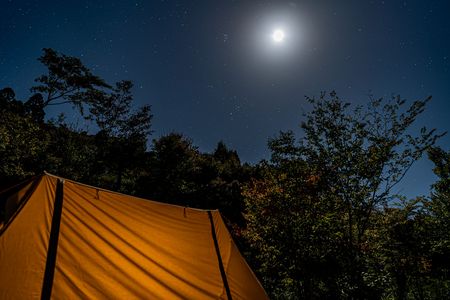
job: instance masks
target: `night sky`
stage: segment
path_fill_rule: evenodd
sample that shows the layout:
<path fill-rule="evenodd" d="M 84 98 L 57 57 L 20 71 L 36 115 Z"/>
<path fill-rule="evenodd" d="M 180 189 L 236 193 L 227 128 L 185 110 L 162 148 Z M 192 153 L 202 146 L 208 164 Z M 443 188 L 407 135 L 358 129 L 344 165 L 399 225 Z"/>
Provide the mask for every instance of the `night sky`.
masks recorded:
<path fill-rule="evenodd" d="M 110 82 L 128 78 L 135 83 L 134 94 L 138 104 L 151 104 L 154 117 L 152 139 L 174 131 L 184 133 L 203 151 L 211 151 L 220 139 L 237 150 L 242 160 L 253 163 L 268 157 L 267 140 L 281 130 L 293 129 L 300 134 L 301 113 L 310 109 L 303 97 L 318 95 L 323 91 L 336 90 L 341 97 L 353 103 L 366 103 L 371 92 L 375 97 L 389 97 L 393 94 L 399 94 L 412 101 L 434 95 L 425 113 L 418 121 L 419 126 L 435 127 L 443 131 L 450 130 L 448 118 L 450 111 L 450 1 L 443 1 L 177 1 L 30 1 L 0 0 L 0 88 L 11 86 L 20 99 L 27 99 L 34 79 L 44 71 L 37 60 L 46 46 L 66 54 L 79 57 L 92 71 Z M 398 191 L 410 196 L 427 193 L 429 186 L 434 180 L 431 163 L 424 159 L 416 164 Z M 281 43 L 274 43 L 270 34 L 282 27 L 285 37 Z M 438 144 L 450 150 L 450 137 L 446 135 Z M 71 118 L 72 111 L 66 107 L 48 111 L 50 117 L 63 108 Z"/>

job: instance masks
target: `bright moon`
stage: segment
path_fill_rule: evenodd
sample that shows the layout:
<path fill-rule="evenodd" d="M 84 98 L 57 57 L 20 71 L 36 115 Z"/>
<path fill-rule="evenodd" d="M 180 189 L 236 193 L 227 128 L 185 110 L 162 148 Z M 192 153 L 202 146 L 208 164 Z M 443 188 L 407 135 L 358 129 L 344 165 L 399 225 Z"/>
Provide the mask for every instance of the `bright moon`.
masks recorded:
<path fill-rule="evenodd" d="M 280 29 L 277 29 L 273 32 L 272 37 L 273 41 L 277 43 L 279 43 L 283 41 L 285 37 L 285 35 L 284 31 Z"/>

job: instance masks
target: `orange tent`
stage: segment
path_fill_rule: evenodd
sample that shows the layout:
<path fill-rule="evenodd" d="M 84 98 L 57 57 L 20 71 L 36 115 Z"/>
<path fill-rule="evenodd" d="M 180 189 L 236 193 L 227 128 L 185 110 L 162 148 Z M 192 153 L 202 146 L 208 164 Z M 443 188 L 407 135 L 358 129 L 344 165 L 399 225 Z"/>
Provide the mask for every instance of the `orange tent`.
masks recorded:
<path fill-rule="evenodd" d="M 44 174 L 5 192 L 1 195 L 7 220 L 0 228 L 0 299 L 161 299 L 267 299 L 266 293 L 236 247 L 218 211 L 211 211 L 186 208 L 142 199 L 88 186 L 48 174 Z"/>

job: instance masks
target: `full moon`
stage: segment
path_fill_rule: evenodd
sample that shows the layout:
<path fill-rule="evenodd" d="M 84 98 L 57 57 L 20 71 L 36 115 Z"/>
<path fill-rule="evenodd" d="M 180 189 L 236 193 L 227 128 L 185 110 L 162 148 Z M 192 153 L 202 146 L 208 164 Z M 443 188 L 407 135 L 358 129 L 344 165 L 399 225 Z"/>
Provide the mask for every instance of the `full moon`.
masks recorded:
<path fill-rule="evenodd" d="M 276 31 L 275 29 L 272 35 L 272 38 L 274 42 L 279 43 L 283 41 L 285 37 L 285 35 L 284 31 L 280 29 L 276 29 Z"/>

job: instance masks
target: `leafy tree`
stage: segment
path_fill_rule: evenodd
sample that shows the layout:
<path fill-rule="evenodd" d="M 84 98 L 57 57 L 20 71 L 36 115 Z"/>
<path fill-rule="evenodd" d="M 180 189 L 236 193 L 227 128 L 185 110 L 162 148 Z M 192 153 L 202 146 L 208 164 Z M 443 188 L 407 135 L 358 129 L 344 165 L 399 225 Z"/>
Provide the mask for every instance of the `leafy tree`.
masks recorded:
<path fill-rule="evenodd" d="M 7 112 L 13 113 L 21 115 L 24 115 L 24 111 L 22 102 L 17 100 L 16 99 L 14 90 L 8 87 L 7 87 L 0 90 L 0 108 L 4 113 Z"/>
<path fill-rule="evenodd" d="M 438 177 L 439 179 L 433 186 L 432 201 L 430 209 L 433 214 L 440 223 L 438 227 L 443 232 L 450 234 L 450 152 L 446 152 L 440 148 L 435 147 L 430 149 L 428 153 L 430 160 L 432 160 L 435 165 L 434 172 Z M 445 246 L 450 247 L 450 241 L 448 239 L 444 242 L 449 243 Z M 445 235 L 442 237 L 450 237 Z"/>
<path fill-rule="evenodd" d="M 42 110 L 50 105 L 58 105 L 68 103 L 74 106 L 86 119 L 95 121 L 100 130 L 96 139 L 89 138 L 82 132 L 78 135 L 73 134 L 65 128 L 53 130 L 53 140 L 67 139 L 65 143 L 58 145 L 53 153 L 59 162 L 50 166 L 50 169 L 58 165 L 58 174 L 64 174 L 73 167 L 72 163 L 81 158 L 87 158 L 84 154 L 96 157 L 97 163 L 89 163 L 90 159 L 86 161 L 86 165 L 95 166 L 95 170 L 84 170 L 83 174 L 92 176 L 93 183 L 109 188 L 130 192 L 132 191 L 122 187 L 123 175 L 136 168 L 144 155 L 146 149 L 147 137 L 150 133 L 151 121 L 152 116 L 150 106 L 144 106 L 133 112 L 133 97 L 131 91 L 133 84 L 129 81 L 119 81 L 112 87 L 99 77 L 95 75 L 77 58 L 61 54 L 52 49 L 45 48 L 43 54 L 39 59 L 47 68 L 47 73 L 35 79 L 38 85 L 31 88 L 32 92 L 36 92 L 25 105 L 36 121 L 43 122 Z M 83 144 L 88 146 L 83 148 Z"/>
<path fill-rule="evenodd" d="M 44 107 L 44 102 L 43 98 L 41 94 L 33 94 L 24 104 L 24 108 L 27 115 L 31 117 L 33 121 L 40 124 L 44 123 L 45 114 Z"/>
<path fill-rule="evenodd" d="M 405 101 L 398 96 L 388 101 L 372 98 L 366 107 L 359 106 L 351 110 L 350 104 L 343 101 L 333 92 L 328 95 L 324 93 L 318 98 L 306 98 L 312 106 L 312 111 L 306 114 L 301 126 L 305 136 L 298 142 L 292 132 L 282 132 L 278 138 L 272 139 L 269 143 L 272 153 L 272 163 L 289 177 L 295 185 L 302 185 L 304 180 L 295 177 L 298 172 L 291 172 L 298 168 L 296 162 L 307 166 L 306 174 L 318 184 L 317 194 L 313 194 L 313 202 L 323 210 L 323 218 L 332 222 L 335 226 L 330 227 L 330 232 L 320 233 L 327 237 L 332 237 L 330 244 L 339 246 L 338 262 L 341 273 L 335 276 L 334 283 L 340 291 L 341 297 L 358 298 L 370 298 L 376 296 L 376 292 L 365 279 L 363 275 L 367 270 L 366 258 L 367 230 L 373 227 L 371 219 L 375 212 L 388 205 L 393 187 L 399 183 L 411 166 L 440 136 L 435 131 L 422 128 L 417 136 L 411 135 L 408 130 L 422 112 L 429 99 L 416 101 L 406 109 Z M 290 278 L 294 281 L 301 281 L 295 285 L 303 291 L 304 279 L 293 271 L 276 279 L 278 283 Z M 305 230 L 296 230 L 298 242 L 312 237 L 308 235 L 315 235 L 306 224 L 300 224 Z M 305 193 L 293 193 L 289 203 L 304 203 Z M 291 218 L 291 204 L 286 207 L 279 217 Z M 246 195 L 248 208 L 256 196 L 251 192 Z M 249 238 L 259 233 L 257 227 L 250 227 Z M 291 225 L 287 223 L 278 232 L 292 231 Z M 281 253 L 292 261 L 297 258 L 291 253 Z M 284 194 L 289 185 L 282 184 L 281 188 Z M 300 205 L 310 210 L 311 204 Z M 294 245 L 301 249 L 303 245 L 299 242 Z M 323 284 L 319 281 L 315 283 L 318 288 Z M 292 269 L 301 270 L 300 264 Z M 253 208 L 247 218 L 251 220 Z M 293 294 L 297 293 L 298 288 L 293 288 Z M 288 201 L 284 198 L 275 201 Z M 327 212 L 334 217 L 329 219 Z M 283 292 L 289 292 L 284 287 Z"/>
<path fill-rule="evenodd" d="M 406 299 L 440 299 L 436 283 L 431 275 L 432 263 L 431 241 L 430 236 L 431 228 L 427 219 L 426 198 L 419 197 L 408 201 L 402 197 L 400 202 L 374 214 L 372 223 L 376 224 L 368 234 L 369 243 L 366 251 L 368 268 L 364 275 L 367 282 L 378 285 L 382 291 L 385 298 Z"/>
<path fill-rule="evenodd" d="M 28 119 L 19 116 L 15 114 L 4 112 L 0 112 L 2 115 L 2 122 L 0 122 L 0 177 L 4 180 L 13 181 L 22 179 L 35 173 L 36 160 L 43 149 L 42 144 L 41 133 L 39 127 Z"/>
<path fill-rule="evenodd" d="M 28 113 L 25 105 L 20 101 L 15 99 L 15 92 L 10 88 L 5 88 L 0 91 L 0 114 L 1 118 L 0 127 L 0 177 L 4 183 L 20 180 L 35 173 L 36 169 L 40 169 L 39 162 L 39 158 L 45 153 L 46 143 L 46 139 L 45 134 L 35 122 L 33 116 Z"/>
<path fill-rule="evenodd" d="M 438 180 L 433 186 L 431 197 L 427 207 L 429 211 L 429 221 L 432 229 L 429 234 L 432 240 L 433 277 L 440 279 L 442 290 L 446 290 L 446 296 L 450 296 L 450 152 L 447 152 L 442 149 L 437 147 L 432 147 L 428 153 L 430 159 L 435 164 L 434 173 L 438 176 Z"/>
<path fill-rule="evenodd" d="M 277 299 L 332 299 L 339 294 L 336 278 L 341 271 L 339 260 L 342 256 L 340 251 L 342 247 L 340 236 L 342 231 L 340 221 L 340 212 L 335 202 L 319 200 L 319 188 L 321 184 L 310 172 L 309 168 L 304 161 L 284 162 L 282 167 L 277 167 L 264 162 L 259 165 L 258 176 L 245 186 L 243 191 L 246 207 L 246 229 L 243 234 L 248 243 L 250 256 L 254 258 L 252 263 L 258 271 L 267 290 Z"/>
<path fill-rule="evenodd" d="M 196 180 L 200 188 L 196 196 L 197 198 L 206 199 L 203 208 L 220 209 L 229 227 L 232 227 L 232 231 L 238 238 L 240 235 L 240 228 L 245 224 L 242 214 L 243 208 L 242 185 L 251 179 L 253 168 L 247 164 L 242 165 L 237 152 L 228 148 L 221 140 L 217 145 L 215 150 L 210 154 L 201 154 L 200 171 Z"/>
<path fill-rule="evenodd" d="M 61 54 L 52 49 L 46 48 L 39 60 L 46 67 L 47 72 L 35 80 L 38 84 L 30 90 L 35 93 L 25 102 L 16 100 L 13 89 L 7 88 L 0 91 L 0 108 L 8 114 L 11 124 L 5 127 L 10 131 L 14 128 L 14 133 L 3 130 L 4 141 L 1 146 L 9 151 L 4 157 L 5 161 L 3 166 L 16 165 L 20 162 L 31 167 L 36 172 L 41 172 L 44 168 L 59 175 L 79 179 L 108 188 L 130 192 L 138 174 L 126 177 L 127 187 L 122 186 L 123 177 L 132 172 L 136 173 L 141 166 L 141 162 L 146 150 L 147 138 L 150 132 L 152 114 L 149 106 L 144 106 L 134 110 L 131 90 L 134 85 L 129 81 L 121 81 L 111 86 L 90 71 L 78 58 Z M 45 122 L 45 109 L 50 105 L 58 105 L 66 103 L 70 104 L 75 108 L 88 120 L 95 121 L 100 130 L 95 138 L 86 132 L 76 130 L 64 122 Z M 33 137 L 41 139 L 40 155 L 33 157 L 33 165 L 21 153 L 30 151 L 31 144 L 26 144 L 27 140 L 17 140 L 21 136 L 27 136 L 31 134 L 31 142 Z M 23 144 L 23 148 L 15 150 L 9 147 L 15 143 Z M 33 127 L 35 131 L 24 127 L 18 128 L 19 124 L 26 124 Z M 27 172 L 17 171 L 17 177 L 23 177 Z M 6 133 L 15 135 L 6 140 Z M 20 119 L 13 124 L 12 118 Z M 83 167 L 79 164 L 84 160 Z M 17 162 L 12 162 L 15 156 Z"/>
<path fill-rule="evenodd" d="M 153 149 L 150 154 L 149 166 L 149 170 L 147 175 L 141 178 L 139 194 L 149 198 L 166 202 L 191 206 L 196 206 L 189 202 L 196 189 L 193 179 L 198 169 L 199 152 L 192 144 L 192 142 L 182 135 L 177 133 L 172 133 L 153 140 Z"/>
<path fill-rule="evenodd" d="M 243 207 L 243 199 L 241 193 L 242 183 L 249 180 L 251 172 L 251 167 L 241 164 L 236 151 L 229 150 L 223 142 L 219 142 L 213 153 L 202 153 L 194 146 L 190 140 L 178 133 L 172 133 L 153 140 L 153 148 L 149 155 L 146 174 L 139 179 L 138 194 L 151 199 L 198 208 L 220 209 L 227 221 L 228 225 L 233 226 L 235 233 L 239 233 L 239 226 L 243 226 L 243 220 L 241 212 Z"/>
<path fill-rule="evenodd" d="M 95 143 L 95 137 L 84 131 L 79 130 L 65 123 L 63 118 L 55 122 L 46 124 L 45 128 L 48 138 L 47 154 L 45 158 L 45 170 L 51 173 L 64 177 L 90 184 L 97 183 L 94 178 L 96 178 L 98 167 L 96 160 L 99 149 Z"/>
<path fill-rule="evenodd" d="M 69 103 L 78 108 L 81 113 L 84 113 L 84 106 L 96 103 L 102 99 L 103 89 L 110 87 L 104 80 L 97 76 L 92 74 L 90 70 L 84 65 L 79 58 L 74 57 L 61 54 L 54 50 L 49 48 L 43 48 L 44 54 L 38 59 L 47 69 L 47 73 L 38 77 L 35 81 L 39 84 L 31 88 L 32 92 L 44 94 L 43 101 L 43 108 L 52 105 L 57 105 Z"/>
<path fill-rule="evenodd" d="M 122 81 L 117 83 L 110 94 L 103 95 L 103 100 L 91 104 L 90 112 L 100 129 L 96 139 L 97 145 L 100 151 L 98 159 L 104 162 L 108 167 L 103 169 L 111 171 L 115 174 L 115 184 L 108 186 L 117 190 L 132 192 L 134 188 L 122 189 L 123 175 L 132 170 L 142 166 L 142 162 L 144 158 L 146 150 L 147 138 L 151 131 L 151 122 L 152 116 L 150 106 L 147 105 L 139 108 L 137 111 L 133 111 L 132 103 L 133 99 L 131 92 L 133 85 L 131 81 Z"/>

